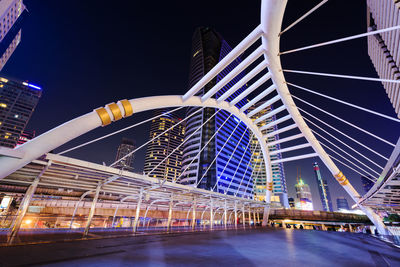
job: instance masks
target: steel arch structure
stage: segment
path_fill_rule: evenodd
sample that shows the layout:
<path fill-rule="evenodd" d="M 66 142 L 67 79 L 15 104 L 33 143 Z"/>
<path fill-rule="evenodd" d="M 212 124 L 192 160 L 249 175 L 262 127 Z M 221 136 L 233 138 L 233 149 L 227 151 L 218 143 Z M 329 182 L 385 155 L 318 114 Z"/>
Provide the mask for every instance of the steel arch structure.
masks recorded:
<path fill-rule="evenodd" d="M 289 91 L 282 69 L 279 46 L 282 22 L 286 6 L 288 0 L 263 0 L 261 6 L 261 24 L 257 27 L 224 58 L 183 96 L 158 96 L 119 101 L 105 106 L 94 111 L 63 124 L 12 150 L 4 152 L 0 160 L 0 179 L 5 177 L 42 155 L 79 136 L 101 126 L 105 126 L 113 122 L 137 113 L 158 108 L 180 107 L 184 106 L 203 107 L 222 109 L 239 118 L 252 132 L 260 144 L 264 161 L 267 167 L 267 190 L 266 201 L 269 202 L 272 190 L 272 175 L 271 164 L 275 163 L 319 156 L 335 178 L 357 204 L 361 197 L 336 165 L 316 138 L 302 117 Z M 264 119 L 281 112 L 288 112 L 286 116 L 282 117 L 279 122 L 293 119 L 293 124 L 279 131 L 286 132 L 293 129 L 299 130 L 300 134 L 294 134 L 279 141 L 283 142 L 302 138 L 306 138 L 306 143 L 288 148 L 284 151 L 295 151 L 310 146 L 315 152 L 271 162 L 269 146 L 273 144 L 267 141 L 267 137 L 263 132 L 267 126 L 258 126 L 259 120 L 254 121 L 250 118 L 264 107 L 275 103 L 280 100 L 283 104 L 273 112 L 262 117 Z M 261 44 L 244 60 L 205 94 L 197 97 L 199 91 L 231 63 L 253 45 L 261 39 Z M 232 79 L 261 57 L 265 58 L 237 83 L 221 96 L 217 97 L 214 95 Z M 253 98 L 243 107 L 239 109 L 235 107 L 236 103 L 253 92 L 268 80 L 272 80 L 272 85 Z M 381 234 L 386 234 L 385 227 L 380 219 L 369 207 L 360 206 L 377 228 Z M 228 100 L 237 89 L 263 71 L 267 73 L 233 100 Z M 266 99 L 264 104 L 252 111 L 248 109 Z M 277 93 L 275 97 L 268 97 L 272 93 Z"/>

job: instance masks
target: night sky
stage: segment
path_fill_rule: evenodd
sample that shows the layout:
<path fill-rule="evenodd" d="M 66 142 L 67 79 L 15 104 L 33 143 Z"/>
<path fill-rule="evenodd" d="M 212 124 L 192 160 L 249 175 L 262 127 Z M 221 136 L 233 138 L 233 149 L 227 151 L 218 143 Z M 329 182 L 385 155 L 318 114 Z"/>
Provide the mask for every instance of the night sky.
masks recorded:
<path fill-rule="evenodd" d="M 60 124 L 108 103 L 122 99 L 156 95 L 183 94 L 187 92 L 192 34 L 197 26 L 207 26 L 215 28 L 233 48 L 260 23 L 260 1 L 222 1 L 76 1 L 24 0 L 30 13 L 22 29 L 22 41 L 2 71 L 1 75 L 22 80 L 26 80 L 43 87 L 43 95 L 27 127 L 39 134 L 56 127 Z M 281 51 L 360 33 L 367 32 L 365 0 L 335 0 L 327 3 L 314 14 L 281 36 Z M 365 38 L 282 56 L 282 68 L 373 77 L 377 75 L 367 54 L 367 42 Z M 395 117 L 394 111 L 381 83 L 293 74 L 286 74 L 287 81 Z M 313 95 L 291 87 L 291 92 L 392 142 L 396 143 L 400 130 L 398 123 L 379 118 Z M 117 148 L 122 137 L 134 138 L 139 145 L 147 141 L 149 124 L 77 150 L 65 155 L 95 162 L 110 164 L 115 158 Z M 284 164 L 289 196 L 294 197 L 294 185 L 296 181 L 296 167 L 301 168 L 302 178 L 311 186 L 315 209 L 322 209 L 312 168 L 312 164 L 317 158 Z M 296 101 L 296 104 L 389 157 L 392 148 L 336 121 Z M 147 112 L 94 131 L 83 136 L 56 150 L 57 152 L 92 139 L 150 117 L 152 112 Z M 285 14 L 284 25 L 288 25 L 320 1 L 300 1 L 290 0 Z M 328 182 L 334 204 L 338 196 L 346 196 L 351 204 L 350 199 L 320 161 L 322 175 Z M 338 164 L 358 191 L 362 192 L 360 175 Z M 145 149 L 136 154 L 135 170 L 142 171 Z M 384 166 L 385 162 L 360 148 L 363 153 Z"/>

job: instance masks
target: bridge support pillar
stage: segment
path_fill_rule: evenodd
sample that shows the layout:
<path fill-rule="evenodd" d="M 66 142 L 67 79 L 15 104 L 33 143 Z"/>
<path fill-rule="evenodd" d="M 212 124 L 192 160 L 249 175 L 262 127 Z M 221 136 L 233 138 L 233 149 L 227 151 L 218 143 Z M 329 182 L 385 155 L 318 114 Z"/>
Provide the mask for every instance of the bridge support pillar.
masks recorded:
<path fill-rule="evenodd" d="M 257 223 L 256 218 L 256 212 L 254 208 L 253 211 L 253 216 L 254 226 L 256 226 L 256 221 Z"/>
<path fill-rule="evenodd" d="M 173 201 L 173 195 L 171 195 L 169 206 L 168 220 L 167 223 L 167 232 L 169 232 L 171 227 L 172 217 Z"/>
<path fill-rule="evenodd" d="M 210 198 L 210 229 L 213 230 L 214 219 L 213 206 L 213 200 L 214 199 Z"/>
<path fill-rule="evenodd" d="M 195 230 L 196 216 L 196 198 L 194 198 L 193 206 L 192 211 L 192 220 L 191 224 L 192 230 Z"/>
<path fill-rule="evenodd" d="M 102 184 L 103 183 L 99 182 L 96 188 L 95 195 L 92 202 L 91 207 L 88 218 L 87 222 L 83 235 L 85 237 L 87 236 L 89 231 L 92 219 L 93 218 L 96 206 L 100 191 Z"/>
<path fill-rule="evenodd" d="M 112 221 L 111 227 L 114 228 L 114 226 L 115 218 L 119 208 L 119 205 L 118 205 L 115 210 Z"/>
<path fill-rule="evenodd" d="M 32 199 L 38 185 L 41 177 L 44 173 L 49 167 L 51 163 L 51 161 L 40 173 L 34 180 L 27 190 L 18 210 L 16 219 L 15 220 L 12 227 L 11 232 L 8 238 L 8 243 L 11 244 L 15 239 L 21 226 L 24 217 L 28 209 L 30 203 Z"/>
<path fill-rule="evenodd" d="M 226 230 L 227 227 L 227 202 L 225 198 L 224 209 L 224 226 Z"/>
<path fill-rule="evenodd" d="M 258 209 L 257 212 L 257 223 L 260 224 L 260 216 L 259 215 L 260 211 Z"/>
<path fill-rule="evenodd" d="M 137 203 L 135 217 L 133 227 L 133 232 L 136 233 L 139 220 L 140 216 L 140 211 L 143 195 L 143 188 L 141 188 L 140 191 L 138 201 Z"/>
<path fill-rule="evenodd" d="M 234 221 L 235 229 L 237 229 L 238 218 L 237 209 L 237 203 L 235 200 L 234 207 Z"/>
<path fill-rule="evenodd" d="M 245 207 L 243 204 L 242 209 L 242 218 L 243 228 L 245 228 L 245 218 L 246 220 L 245 215 Z"/>
<path fill-rule="evenodd" d="M 251 226 L 251 207 L 249 206 L 248 212 L 249 226 Z"/>
<path fill-rule="evenodd" d="M 269 215 L 270 209 L 270 207 L 264 207 L 263 218 L 262 225 L 263 227 L 267 226 L 268 222 Z"/>
<path fill-rule="evenodd" d="M 381 218 L 369 207 L 364 207 L 366 206 L 359 205 L 359 206 L 363 212 L 364 212 L 374 225 L 377 229 L 380 235 L 389 235 L 389 233 Z"/>

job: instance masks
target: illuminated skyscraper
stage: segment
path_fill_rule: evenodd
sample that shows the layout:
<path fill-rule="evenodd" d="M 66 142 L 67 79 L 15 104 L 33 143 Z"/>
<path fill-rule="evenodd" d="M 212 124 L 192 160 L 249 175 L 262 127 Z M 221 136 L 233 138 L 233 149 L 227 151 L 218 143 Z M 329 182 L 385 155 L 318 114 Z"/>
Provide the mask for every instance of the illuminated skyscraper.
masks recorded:
<path fill-rule="evenodd" d="M 0 146 L 11 148 L 14 148 L 17 144 L 20 138 L 21 134 L 24 130 L 41 96 L 42 92 L 41 88 L 26 82 L 22 82 L 14 81 L 0 77 Z"/>
<path fill-rule="evenodd" d="M 24 19 L 27 15 L 27 12 L 23 3 L 22 0 L 1 0 L 0 3 L 0 70 L 2 69 L 16 48 L 20 42 L 21 38 L 21 29 Z"/>
<path fill-rule="evenodd" d="M 116 157 L 116 161 L 123 159 L 115 165 L 115 168 L 118 168 L 124 170 L 133 171 L 133 166 L 134 154 L 135 153 L 131 154 L 130 153 L 135 150 L 135 143 L 132 139 L 123 138 L 118 148 Z"/>
<path fill-rule="evenodd" d="M 263 158 L 259 151 L 255 151 L 257 147 L 259 147 L 257 138 L 253 137 L 251 144 L 252 158 L 251 162 L 253 167 L 254 199 L 261 201 L 265 201 L 267 180 L 265 164 L 263 164 Z M 285 208 L 289 208 L 285 176 L 284 172 L 283 163 L 271 164 L 273 184 L 273 196 L 278 197 L 280 202 Z M 251 118 L 253 121 L 266 114 L 272 111 L 273 107 L 269 106 Z M 263 131 L 263 135 L 267 135 L 274 131 L 278 130 L 277 124 Z M 258 124 L 261 127 L 276 120 L 275 115 Z M 270 155 L 271 161 L 281 159 L 281 153 Z M 268 142 L 272 142 L 279 139 L 279 135 L 273 135 L 268 137 Z M 280 150 L 280 144 L 278 144 L 269 147 L 270 151 Z M 264 104 L 264 102 L 262 102 L 250 108 L 249 112 Z"/>
<path fill-rule="evenodd" d="M 309 186 L 300 178 L 302 177 L 297 177 L 298 182 L 295 186 L 296 194 L 296 201 L 295 205 L 296 209 L 305 210 L 313 210 L 312 196 L 311 193 Z"/>
<path fill-rule="evenodd" d="M 35 131 L 30 132 L 26 131 L 23 131 L 21 134 L 17 143 L 17 145 L 21 145 L 27 142 L 35 137 Z"/>
<path fill-rule="evenodd" d="M 400 31 L 389 31 L 368 36 L 368 53 L 380 78 L 391 80 L 400 80 L 400 49 L 399 45 L 400 35 Z M 367 0 L 367 23 L 368 31 L 378 30 L 399 25 L 400 9 L 399 0 Z M 383 82 L 383 85 L 390 100 L 399 118 L 400 118 L 400 84 L 398 83 Z"/>
<path fill-rule="evenodd" d="M 180 147 L 184 139 L 185 131 L 185 127 L 182 123 L 178 125 L 181 120 L 174 114 L 167 114 L 152 120 L 150 131 L 150 139 L 154 138 L 173 126 L 176 125 L 173 129 L 163 134 L 163 135 L 149 143 L 147 149 L 145 158 L 144 173 L 154 178 L 165 179 L 168 181 L 181 182 L 177 179 L 181 176 L 182 158 L 182 146 Z M 157 110 L 154 115 L 160 115 L 166 112 L 166 110 Z"/>
<path fill-rule="evenodd" d="M 251 155 L 250 148 L 246 148 L 250 137 L 247 127 L 234 116 L 223 110 L 219 111 L 213 108 L 204 108 L 191 118 L 187 120 L 186 136 L 190 136 L 194 132 L 204 123 L 203 127 L 186 142 L 183 152 L 183 183 L 193 185 L 207 189 L 213 189 L 218 192 L 232 195 L 243 196 L 247 198 L 253 198 L 253 184 L 251 175 L 252 169 L 250 165 Z M 205 27 L 197 28 L 192 39 L 192 47 L 190 71 L 189 88 L 195 84 L 223 58 L 232 50 L 225 40 L 215 30 Z M 201 90 L 197 95 L 203 95 L 228 74 L 235 67 L 242 61 L 236 59 Z M 241 73 L 216 93 L 216 97 L 220 96 L 245 75 Z M 244 91 L 245 85 L 230 96 L 227 100 L 230 101 Z M 234 105 L 239 108 L 246 104 L 246 100 L 244 99 Z M 200 108 L 188 108 L 187 116 L 192 114 Z M 232 133 L 231 142 L 226 141 Z M 211 138 L 216 133 L 215 137 Z"/>
<path fill-rule="evenodd" d="M 314 164 L 313 162 L 313 167 L 316 179 L 321 200 L 321 203 L 324 211 L 328 211 L 332 212 L 333 210 L 331 199 L 328 186 L 327 181 L 322 179 L 319 167 L 317 162 L 315 162 Z"/>

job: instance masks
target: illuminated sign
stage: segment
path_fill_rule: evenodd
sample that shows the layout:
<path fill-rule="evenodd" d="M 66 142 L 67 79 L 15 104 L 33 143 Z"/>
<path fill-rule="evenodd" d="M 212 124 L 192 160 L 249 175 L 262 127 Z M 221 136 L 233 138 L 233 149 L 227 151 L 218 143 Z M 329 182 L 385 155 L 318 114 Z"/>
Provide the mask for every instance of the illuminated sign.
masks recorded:
<path fill-rule="evenodd" d="M 26 82 L 22 82 L 23 85 L 28 86 L 35 89 L 40 90 L 41 90 L 41 87 L 35 86 L 37 85 L 30 84 Z"/>

